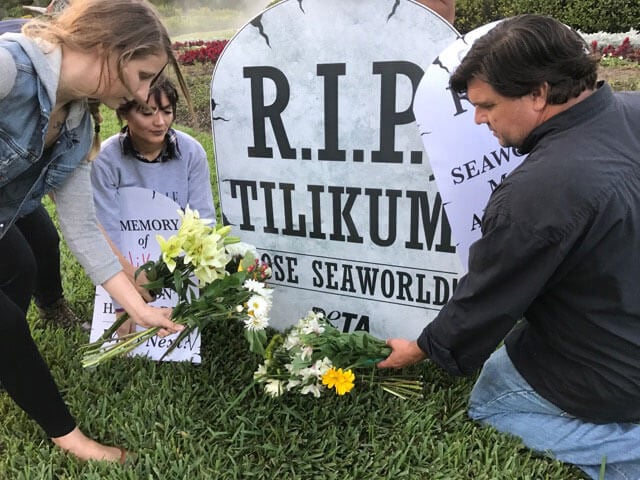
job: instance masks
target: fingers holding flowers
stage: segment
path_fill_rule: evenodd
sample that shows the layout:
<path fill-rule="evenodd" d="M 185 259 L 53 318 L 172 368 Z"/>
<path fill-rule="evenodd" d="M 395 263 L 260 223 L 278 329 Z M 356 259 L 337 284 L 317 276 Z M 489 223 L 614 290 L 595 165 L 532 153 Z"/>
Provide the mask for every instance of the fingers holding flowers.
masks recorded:
<path fill-rule="evenodd" d="M 139 316 L 132 318 L 139 325 L 146 328 L 150 328 L 154 327 L 159 329 L 157 333 L 160 336 L 164 336 L 182 331 L 185 327 L 171 320 L 172 308 L 160 308 L 149 306 L 147 304 L 145 311 Z"/>
<path fill-rule="evenodd" d="M 175 292 L 177 303 L 173 309 L 159 309 L 147 305 L 130 314 L 135 322 L 147 330 L 113 338 L 114 332 L 123 325 L 119 319 L 96 341 L 84 348 L 83 363 L 84 367 L 95 366 L 117 356 L 129 354 L 141 344 L 156 335 L 163 336 L 180 332 L 162 358 L 167 355 L 179 344 L 181 339 L 190 334 L 196 329 L 202 330 L 212 324 L 223 321 L 244 321 L 244 334 L 252 353 L 262 354 L 267 341 L 266 329 L 268 325 L 272 291 L 265 283 L 272 273 L 270 267 L 258 259 L 255 247 L 241 242 L 238 237 L 230 236 L 231 226 L 210 226 L 210 220 L 200 218 L 198 212 L 187 207 L 184 212 L 180 212 L 182 223 L 177 233 L 166 239 L 158 234 L 157 238 L 161 253 L 158 260 L 148 262 L 138 268 L 135 275 L 138 279 L 149 292 L 158 296 L 167 290 Z"/>
<path fill-rule="evenodd" d="M 400 368 L 417 363 L 427 358 L 427 355 L 421 350 L 416 341 L 411 341 L 399 338 L 387 340 L 386 344 L 392 349 L 391 354 L 384 360 L 378 363 L 377 362 L 377 367 L 382 369 L 387 368 Z"/>
<path fill-rule="evenodd" d="M 289 392 L 318 397 L 330 390 L 335 390 L 335 394 L 342 396 L 352 391 L 358 385 L 374 385 L 398 397 L 403 398 L 422 395 L 422 382 L 414 378 L 376 375 L 372 368 L 377 360 L 387 357 L 392 351 L 383 340 L 378 339 L 363 331 L 343 332 L 335 328 L 321 313 L 312 311 L 302 318 L 288 333 L 275 335 L 266 347 L 263 355 L 264 363 L 260 365 L 254 374 L 254 382 L 263 385 L 264 392 L 270 396 L 277 397 Z"/>
<path fill-rule="evenodd" d="M 147 273 L 143 270 L 139 272 L 136 272 L 135 276 L 134 285 L 136 289 L 146 303 L 150 303 L 156 300 L 156 295 L 152 292 L 145 288 L 144 285 L 147 285 L 150 281 L 147 277 Z"/>
<path fill-rule="evenodd" d="M 126 319 L 122 319 L 123 316 L 126 315 L 124 311 L 116 312 L 116 321 L 120 323 L 121 320 L 120 326 L 116 330 L 118 337 L 123 337 L 135 331 L 136 329 L 135 324 L 128 315 Z"/>

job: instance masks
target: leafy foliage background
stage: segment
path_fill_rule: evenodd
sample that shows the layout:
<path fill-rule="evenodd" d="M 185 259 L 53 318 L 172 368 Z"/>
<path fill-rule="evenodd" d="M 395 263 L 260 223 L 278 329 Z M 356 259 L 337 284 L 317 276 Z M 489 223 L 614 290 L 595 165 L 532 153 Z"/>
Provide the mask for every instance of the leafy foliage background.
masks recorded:
<path fill-rule="evenodd" d="M 640 10 L 637 0 L 457 0 L 455 26 L 462 34 L 477 27 L 495 20 L 521 13 L 542 13 L 550 15 L 577 29 L 587 33 L 602 31 L 607 32 L 624 32 L 640 27 Z M 193 9 L 249 11 L 256 12 L 274 2 L 267 0 L 151 0 L 165 17 Z M 25 15 L 22 5 L 46 6 L 50 0 L 1 0 L 0 5 L 0 18 Z M 217 21 L 214 17 L 201 10 L 203 14 L 203 21 Z M 375 0 L 360 0 L 374 3 Z M 171 32 L 173 36 L 177 32 Z"/>

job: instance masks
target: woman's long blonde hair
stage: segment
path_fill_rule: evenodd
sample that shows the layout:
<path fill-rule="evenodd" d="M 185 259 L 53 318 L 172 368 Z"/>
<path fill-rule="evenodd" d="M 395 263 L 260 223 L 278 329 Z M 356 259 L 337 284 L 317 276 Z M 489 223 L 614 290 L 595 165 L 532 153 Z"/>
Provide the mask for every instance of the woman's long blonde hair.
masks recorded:
<path fill-rule="evenodd" d="M 23 33 L 28 36 L 41 38 L 77 51 L 103 51 L 105 56 L 102 68 L 109 68 L 105 57 L 115 56 L 118 78 L 125 84 L 123 69 L 127 62 L 151 55 L 165 54 L 174 71 L 184 98 L 193 114 L 193 107 L 187 86 L 172 49 L 169 35 L 154 7 L 146 0 L 72 0 L 69 6 L 59 14 L 49 19 L 37 19 L 27 23 L 23 28 Z M 93 158 L 98 152 L 100 147 L 99 127 L 100 121 L 98 102 L 89 102 L 89 108 L 95 123 L 95 132 L 93 145 L 89 157 Z"/>

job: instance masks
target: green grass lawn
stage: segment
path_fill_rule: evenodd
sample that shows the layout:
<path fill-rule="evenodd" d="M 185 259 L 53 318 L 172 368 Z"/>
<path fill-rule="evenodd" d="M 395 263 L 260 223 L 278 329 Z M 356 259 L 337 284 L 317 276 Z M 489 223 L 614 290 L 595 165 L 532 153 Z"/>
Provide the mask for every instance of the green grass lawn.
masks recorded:
<path fill-rule="evenodd" d="M 259 359 L 248 352 L 239 324 L 223 324 L 202 334 L 202 364 L 158 363 L 138 358 L 119 359 L 90 371 L 81 369 L 79 347 L 88 342 L 88 334 L 43 325 L 32 308 L 28 317 L 34 337 L 81 428 L 90 436 L 107 443 L 124 446 L 136 454 L 126 466 L 78 461 L 55 448 L 42 431 L 4 393 L 0 393 L 0 480 L 83 479 L 318 479 L 381 479 L 478 480 L 551 479 L 572 480 L 584 478 L 579 470 L 531 453 L 518 440 L 477 425 L 466 417 L 466 404 L 474 379 L 452 378 L 428 362 L 401 372 L 423 375 L 425 382 L 424 400 L 402 400 L 378 390 L 357 390 L 345 396 L 268 398 L 251 381 Z M 64 288 L 68 299 L 83 319 L 92 318 L 94 288 L 63 242 L 62 249 Z M 190 86 L 205 119 L 208 114 L 208 88 L 212 66 L 190 69 Z M 202 129 L 184 129 L 200 141 L 208 153 L 211 166 L 211 180 L 219 212 L 211 134 L 205 121 Z M 104 137 L 115 133 L 119 127 L 113 114 L 105 110 Z M 631 67 L 630 79 L 617 88 L 638 88 L 638 71 Z M 227 38 L 232 35 L 227 33 L 201 39 Z M 176 18 L 174 27 L 178 32 L 181 20 Z M 46 204 L 55 216 L 51 203 Z"/>

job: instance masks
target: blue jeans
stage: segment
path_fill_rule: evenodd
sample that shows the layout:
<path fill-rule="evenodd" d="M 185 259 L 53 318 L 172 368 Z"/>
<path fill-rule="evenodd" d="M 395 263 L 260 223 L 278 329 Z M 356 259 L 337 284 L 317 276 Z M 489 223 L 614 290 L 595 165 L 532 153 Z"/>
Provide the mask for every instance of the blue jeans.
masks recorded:
<path fill-rule="evenodd" d="M 594 479 L 598 479 L 602 462 L 606 466 L 604 479 L 609 480 L 640 480 L 640 424 L 624 423 L 595 424 L 574 417 L 560 409 L 536 393 L 517 371 L 508 357 L 505 347 L 501 347 L 486 362 L 471 394 L 468 414 L 472 419 L 492 426 L 499 431 L 520 437 L 528 448 L 548 455 L 563 462 L 574 464 Z"/>

